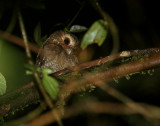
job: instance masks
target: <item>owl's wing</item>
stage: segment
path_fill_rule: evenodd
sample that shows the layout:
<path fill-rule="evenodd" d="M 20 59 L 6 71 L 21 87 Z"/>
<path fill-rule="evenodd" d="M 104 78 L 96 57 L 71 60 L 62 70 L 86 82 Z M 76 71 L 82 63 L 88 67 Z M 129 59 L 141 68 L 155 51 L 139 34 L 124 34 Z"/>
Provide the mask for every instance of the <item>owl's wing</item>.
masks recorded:
<path fill-rule="evenodd" d="M 43 50 L 42 47 L 39 51 L 38 56 L 37 54 L 36 65 L 40 67 L 44 65 L 46 61 L 46 58 L 43 54 Z"/>
<path fill-rule="evenodd" d="M 37 57 L 36 61 L 36 65 L 42 68 L 49 67 L 51 67 L 52 63 L 50 62 L 56 62 L 56 61 L 58 57 L 60 52 L 61 52 L 62 48 L 62 47 L 59 46 L 54 44 L 44 44 L 41 49 L 40 49 L 38 54 Z"/>

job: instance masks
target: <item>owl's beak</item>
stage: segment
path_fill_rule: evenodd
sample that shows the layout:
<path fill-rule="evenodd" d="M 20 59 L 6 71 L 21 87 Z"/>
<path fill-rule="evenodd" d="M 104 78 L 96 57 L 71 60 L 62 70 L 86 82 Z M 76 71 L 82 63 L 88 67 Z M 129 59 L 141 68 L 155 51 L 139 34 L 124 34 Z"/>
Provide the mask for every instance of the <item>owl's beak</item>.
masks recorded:
<path fill-rule="evenodd" d="M 71 54 L 72 50 L 71 48 L 66 48 L 66 52 L 69 56 Z"/>

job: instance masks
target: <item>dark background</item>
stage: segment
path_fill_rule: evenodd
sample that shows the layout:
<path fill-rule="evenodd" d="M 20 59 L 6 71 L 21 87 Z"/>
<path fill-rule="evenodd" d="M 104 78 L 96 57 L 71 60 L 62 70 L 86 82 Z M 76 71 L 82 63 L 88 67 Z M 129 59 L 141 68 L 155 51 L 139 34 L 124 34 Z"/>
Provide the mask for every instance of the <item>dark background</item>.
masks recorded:
<path fill-rule="evenodd" d="M 118 51 L 137 49 L 143 49 L 155 47 L 159 47 L 160 43 L 160 23 L 159 14 L 160 10 L 159 6 L 158 1 L 154 0 L 150 1 L 142 0 L 99 0 L 99 2 L 102 7 L 113 19 L 118 28 L 120 39 L 120 50 Z M 46 35 L 49 36 L 53 32 L 58 29 L 63 29 L 71 20 L 75 15 L 80 8 L 83 1 L 69 0 L 43 0 L 39 2 L 38 0 L 34 1 L 29 1 L 25 0 L 21 1 L 11 0 L 0 0 L 0 30 L 5 30 L 8 26 L 12 16 L 14 9 L 18 7 L 20 8 L 23 16 L 25 25 L 29 40 L 34 42 L 33 34 L 36 26 L 39 22 L 41 25 L 42 36 Z M 152 76 L 146 73 L 145 75 L 140 74 L 131 76 L 130 81 L 125 78 L 120 79 L 118 84 L 114 82 L 111 82 L 110 85 L 121 91 L 126 95 L 132 99 L 138 102 L 144 102 L 155 105 L 160 105 L 159 100 L 160 93 L 159 78 L 159 69 L 156 69 Z M 114 126 L 150 126 L 152 125 L 141 116 L 139 115 L 132 115 L 128 116 L 122 115 L 117 115 L 103 114 L 99 115 L 83 113 L 81 115 L 65 120 L 64 121 L 66 125 L 73 125 L 80 126 L 85 125 Z M 76 24 L 88 27 L 95 21 L 102 18 L 96 10 L 87 2 L 87 3 L 82 10 L 73 24 Z M 105 43 L 100 47 L 96 47 L 95 53 L 95 57 L 92 59 L 103 57 L 108 55 L 112 46 L 112 39 L 107 39 Z M 100 101 L 116 101 L 116 100 L 99 89 L 95 89 L 92 93 L 86 95 L 92 95 L 96 97 Z M 21 37 L 21 35 L 18 22 L 17 22 L 11 34 Z M 18 86 L 13 86 L 9 91 L 29 82 L 30 78 L 29 79 L 25 79 L 25 83 L 20 82 Z M 17 50 L 19 50 L 19 53 L 24 53 L 23 49 L 19 48 L 14 45 L 7 43 L 8 44 Z M 24 65 L 27 59 L 23 59 L 22 65 Z M 58 24 L 64 24 L 62 25 L 56 25 Z M 112 36 L 107 36 L 110 38 Z M 25 72 L 25 68 L 23 67 L 23 68 Z M 35 54 L 32 55 L 36 56 Z"/>
<path fill-rule="evenodd" d="M 140 0 L 114 0 L 110 1 L 102 0 L 98 0 L 104 10 L 113 18 L 118 28 L 121 40 L 121 49 L 125 48 L 126 49 L 132 49 L 141 48 L 154 47 L 159 45 L 159 27 L 160 29 L 159 20 L 159 8 L 157 0 L 150 1 Z M 84 2 L 81 0 L 78 2 L 75 0 L 66 0 L 68 1 L 62 0 L 55 1 L 49 0 L 43 0 L 40 2 L 36 0 L 34 2 L 25 0 L 20 1 L 10 0 L 1 0 L 0 6 L 2 15 L 0 23 L 1 23 L 0 27 L 2 30 L 6 28 L 10 22 L 13 10 L 16 6 L 20 7 L 23 15 L 27 31 L 29 37 L 32 39 L 35 26 L 40 22 L 42 29 L 42 35 L 50 34 L 57 28 L 56 25 L 62 23 L 63 25 L 67 25 L 75 15 L 80 8 L 81 7 L 80 3 Z M 96 20 L 102 18 L 96 10 L 94 10 L 90 4 L 86 4 L 77 18 L 73 24 L 77 24 L 88 27 Z M 19 31 L 18 24 L 14 30 L 15 34 Z M 42 5 L 35 5 L 40 3 L 46 8 L 38 7 Z M 63 29 L 63 26 L 59 27 Z"/>

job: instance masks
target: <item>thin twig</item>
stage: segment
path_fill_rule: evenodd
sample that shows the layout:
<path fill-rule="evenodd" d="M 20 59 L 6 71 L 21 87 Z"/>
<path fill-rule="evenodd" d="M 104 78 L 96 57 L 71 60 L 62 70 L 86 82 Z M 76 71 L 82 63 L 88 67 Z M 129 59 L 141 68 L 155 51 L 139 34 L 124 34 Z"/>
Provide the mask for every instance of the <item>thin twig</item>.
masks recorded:
<path fill-rule="evenodd" d="M 27 36 L 24 24 L 21 13 L 20 12 L 19 10 L 18 13 L 18 14 L 20 26 L 22 34 L 22 35 L 24 42 L 26 53 L 26 54 L 28 58 L 28 63 L 31 65 L 33 65 L 33 63 L 31 59 L 31 54 L 29 49 Z M 53 108 L 53 105 L 50 99 L 46 93 L 41 83 L 41 81 L 37 73 L 33 71 L 35 73 L 33 74 L 40 89 L 40 90 L 44 97 L 46 101 L 46 102 L 51 109 Z"/>
<path fill-rule="evenodd" d="M 7 32 L 1 31 L 0 29 L 0 37 L 1 37 L 6 40 L 12 43 L 21 47 L 25 48 L 24 40 L 17 36 L 11 34 Z M 29 49 L 33 52 L 37 54 L 39 50 L 39 47 L 35 44 L 31 42 L 28 42 Z"/>
<path fill-rule="evenodd" d="M 98 102 L 90 100 L 86 100 L 88 101 L 83 101 L 80 103 L 78 103 L 69 107 L 64 108 L 64 112 L 65 112 L 64 116 L 62 116 L 60 117 L 64 119 L 72 117 L 81 113 L 84 112 L 99 114 L 109 114 L 122 115 L 139 114 L 139 112 L 134 109 L 129 109 L 131 108 L 120 103 L 104 102 Z M 51 116 L 51 112 L 48 112 L 38 117 L 25 125 L 26 126 L 33 126 L 37 125 L 41 126 L 50 124 L 56 121 L 54 117 Z M 151 114 L 147 115 L 147 118 L 160 119 L 160 109 L 159 107 L 146 104 L 142 103 L 137 103 L 137 102 L 134 104 L 140 104 L 138 105 L 143 106 L 143 108 L 148 110 Z"/>
<path fill-rule="evenodd" d="M 33 63 L 31 59 L 31 55 L 28 44 L 28 40 L 24 24 L 21 13 L 20 12 L 19 10 L 18 13 L 18 14 L 20 26 L 22 34 L 22 35 L 24 42 L 26 53 L 26 54 L 28 58 L 28 63 L 31 65 L 33 65 Z M 50 99 L 46 93 L 41 83 L 41 81 L 37 73 L 35 71 L 33 74 L 40 89 L 40 90 L 44 97 L 46 102 L 51 109 L 53 109 L 53 105 Z"/>
<path fill-rule="evenodd" d="M 115 89 L 105 84 L 103 83 L 105 82 L 99 82 L 101 83 L 99 87 L 105 91 L 107 91 L 105 92 L 116 98 L 122 102 L 131 109 L 140 114 L 144 116 L 144 117 L 148 117 L 152 115 L 147 111 L 149 110 L 147 110 L 142 106 L 141 105 L 136 103 L 131 99 L 122 93 Z"/>
<path fill-rule="evenodd" d="M 57 115 L 57 113 L 52 111 L 52 110 L 54 107 L 50 98 L 47 94 L 41 83 L 40 76 L 39 78 L 38 73 L 33 71 L 33 74 L 35 79 L 42 94 L 45 100 L 45 101 L 51 110 L 53 115 L 56 119 L 59 125 L 60 126 L 62 126 L 63 125 L 60 119 Z M 33 65 L 33 63 L 31 59 L 31 54 L 29 49 L 27 36 L 24 24 L 21 13 L 20 12 L 19 10 L 18 13 L 18 14 L 20 26 L 22 34 L 24 41 L 25 46 L 26 54 L 28 58 L 28 63 L 31 65 Z"/>
<path fill-rule="evenodd" d="M 119 46 L 119 34 L 118 29 L 115 23 L 114 22 L 114 21 L 111 16 L 104 11 L 98 2 L 96 2 L 96 6 L 99 12 L 102 16 L 104 19 L 104 20 L 108 22 L 109 29 L 110 29 L 113 40 L 113 48 L 111 54 L 112 55 L 116 54 L 117 52 L 118 54 Z"/>
<path fill-rule="evenodd" d="M 103 10 L 99 3 L 95 0 L 91 0 L 90 2 L 93 8 L 97 10 L 103 18 L 106 22 L 107 20 L 108 26 L 109 27 L 113 40 L 113 48 L 111 54 L 112 55 L 116 54 L 117 52 L 118 54 L 119 46 L 119 34 L 118 29 L 115 23 L 114 22 L 114 21 L 110 15 Z"/>
<path fill-rule="evenodd" d="M 78 16 L 79 14 L 82 10 L 86 2 L 84 1 L 81 6 L 77 13 L 76 14 L 72 19 L 65 29 L 67 32 L 68 30 L 71 26 Z"/>
<path fill-rule="evenodd" d="M 18 15 L 20 27 L 22 35 L 24 42 L 26 54 L 28 58 L 28 61 L 30 65 L 33 65 L 33 62 L 31 60 L 32 57 L 31 56 L 30 50 L 29 49 L 28 40 L 25 28 L 24 24 L 21 13 L 19 12 L 21 11 L 18 11 Z"/>
<path fill-rule="evenodd" d="M 16 24 L 17 20 L 17 8 L 14 8 L 13 10 L 11 19 L 9 24 L 6 30 L 8 32 L 12 32 Z"/>

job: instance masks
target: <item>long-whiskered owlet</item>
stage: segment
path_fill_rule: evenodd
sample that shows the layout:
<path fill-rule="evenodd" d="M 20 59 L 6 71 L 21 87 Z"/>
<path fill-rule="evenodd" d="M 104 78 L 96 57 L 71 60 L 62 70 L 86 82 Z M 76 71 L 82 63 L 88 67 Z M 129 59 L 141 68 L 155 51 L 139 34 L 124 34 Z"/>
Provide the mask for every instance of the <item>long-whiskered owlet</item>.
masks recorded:
<path fill-rule="evenodd" d="M 36 65 L 43 69 L 44 68 L 51 68 L 53 73 L 66 68 L 69 68 L 78 64 L 78 53 L 79 45 L 77 40 L 76 37 L 67 32 L 63 31 L 57 31 L 50 35 L 50 36 L 43 44 L 39 51 L 36 62 Z"/>

